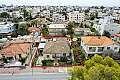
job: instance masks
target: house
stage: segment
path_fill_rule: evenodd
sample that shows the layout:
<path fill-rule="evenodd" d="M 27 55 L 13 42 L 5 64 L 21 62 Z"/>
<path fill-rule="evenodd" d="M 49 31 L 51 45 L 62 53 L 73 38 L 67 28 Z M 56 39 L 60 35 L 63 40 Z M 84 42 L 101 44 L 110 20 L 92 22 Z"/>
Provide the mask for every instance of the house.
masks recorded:
<path fill-rule="evenodd" d="M 112 18 L 113 17 L 108 16 L 107 17 L 101 18 L 98 23 L 94 28 L 102 35 L 104 31 L 108 31 L 111 35 L 116 34 L 119 32 L 120 32 L 120 24 L 114 23 L 114 22 Z"/>
<path fill-rule="evenodd" d="M 83 50 L 84 50 L 86 54 L 85 53 L 86 59 L 89 55 L 96 54 L 104 54 L 105 51 L 109 51 L 118 52 L 120 47 L 120 46 L 109 38 L 108 38 L 104 36 L 84 36 L 86 37 L 81 37 L 81 46 Z"/>
<path fill-rule="evenodd" d="M 1 58 L 5 58 L 3 57 L 14 60 L 19 60 L 21 58 L 25 58 L 31 53 L 32 49 L 32 44 L 31 43 L 17 42 L 12 42 L 14 43 L 9 42 L 7 44 L 6 42 L 6 46 L 5 44 L 0 51 L 0 54 Z"/>
<path fill-rule="evenodd" d="M 79 13 L 79 11 L 76 11 L 68 13 L 68 20 L 72 22 L 75 21 L 77 23 L 83 22 L 85 18 L 85 14 L 83 13 Z"/>
<path fill-rule="evenodd" d="M 40 37 L 40 40 L 38 48 L 39 53 L 42 53 L 44 49 L 47 42 L 52 41 L 62 41 L 69 42 L 70 44 L 71 39 L 66 37 L 58 36 L 48 36 L 46 37 Z"/>
<path fill-rule="evenodd" d="M 28 30 L 32 35 L 33 33 L 34 38 L 36 38 L 40 35 L 40 31 L 41 29 L 34 27 L 29 27 Z"/>
<path fill-rule="evenodd" d="M 112 40 L 119 42 L 120 42 L 120 34 L 115 34 L 111 36 L 112 38 Z"/>
<path fill-rule="evenodd" d="M 7 34 L 11 33 L 15 30 L 14 25 L 13 23 L 1 23 L 0 26 L 0 33 L 3 34 Z"/>
<path fill-rule="evenodd" d="M 57 14 L 53 14 L 52 19 L 54 23 L 60 23 L 65 21 L 65 15 L 56 13 Z"/>
<path fill-rule="evenodd" d="M 62 32 L 66 32 L 67 31 L 66 26 L 65 24 L 50 24 L 49 26 L 48 24 L 49 35 L 54 36 L 59 36 L 63 35 Z"/>
<path fill-rule="evenodd" d="M 74 28 L 74 34 L 77 35 L 88 35 L 92 34 L 91 30 L 88 28 Z"/>
<path fill-rule="evenodd" d="M 44 59 L 48 59 L 55 60 L 55 59 L 60 60 L 60 58 L 66 56 L 68 58 L 72 57 L 71 56 L 71 53 L 70 48 L 68 42 L 64 41 L 51 41 L 47 42 L 43 50 L 43 55 Z"/>
<path fill-rule="evenodd" d="M 45 10 L 42 12 L 43 16 L 45 16 L 47 18 L 51 17 L 50 16 L 50 11 L 49 10 Z"/>

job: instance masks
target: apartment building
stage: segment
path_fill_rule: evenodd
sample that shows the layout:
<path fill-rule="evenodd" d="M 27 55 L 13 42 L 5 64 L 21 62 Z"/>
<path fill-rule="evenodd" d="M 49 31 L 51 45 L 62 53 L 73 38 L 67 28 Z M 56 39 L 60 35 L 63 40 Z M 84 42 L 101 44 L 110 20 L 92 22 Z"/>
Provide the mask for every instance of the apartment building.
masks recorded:
<path fill-rule="evenodd" d="M 78 12 L 80 11 L 76 11 L 68 13 L 68 20 L 71 21 L 75 21 L 77 23 L 83 22 L 85 19 L 85 14 L 83 13 Z"/>

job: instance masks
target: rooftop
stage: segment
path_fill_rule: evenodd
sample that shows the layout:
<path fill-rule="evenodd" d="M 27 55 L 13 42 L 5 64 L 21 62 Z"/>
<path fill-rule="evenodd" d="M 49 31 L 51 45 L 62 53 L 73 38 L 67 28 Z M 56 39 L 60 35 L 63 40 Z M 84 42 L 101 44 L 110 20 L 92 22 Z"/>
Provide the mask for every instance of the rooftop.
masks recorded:
<path fill-rule="evenodd" d="M 65 24 L 51 24 L 50 23 L 49 28 L 66 28 Z"/>
<path fill-rule="evenodd" d="M 81 37 L 81 39 L 85 44 L 93 46 L 104 46 L 114 44 L 115 42 L 111 40 L 111 39 L 104 36 L 84 36 L 86 37 Z"/>
<path fill-rule="evenodd" d="M 74 28 L 74 31 L 84 31 L 91 32 L 89 28 Z"/>
<path fill-rule="evenodd" d="M 30 43 L 11 43 L 6 46 L 1 50 L 0 49 L 0 54 L 3 54 L 7 56 L 12 56 L 20 54 L 22 54 L 26 53 L 28 49 L 31 45 Z"/>
<path fill-rule="evenodd" d="M 63 41 L 49 41 L 51 42 L 47 42 L 43 51 L 43 53 L 48 54 L 62 53 L 70 53 L 70 48 L 67 42 Z"/>
<path fill-rule="evenodd" d="M 39 28 L 33 27 L 29 27 L 28 30 L 30 32 L 39 32 L 41 30 Z"/>

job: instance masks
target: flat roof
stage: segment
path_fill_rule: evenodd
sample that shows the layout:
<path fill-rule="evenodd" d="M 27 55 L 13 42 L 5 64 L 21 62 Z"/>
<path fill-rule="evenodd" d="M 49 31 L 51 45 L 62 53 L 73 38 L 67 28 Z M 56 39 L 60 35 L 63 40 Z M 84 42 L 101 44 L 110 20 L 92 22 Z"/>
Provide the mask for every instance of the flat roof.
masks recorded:
<path fill-rule="evenodd" d="M 38 49 L 39 48 L 44 48 L 46 44 L 47 43 L 39 43 Z"/>
<path fill-rule="evenodd" d="M 49 28 L 66 28 L 65 24 L 51 24 L 50 23 Z"/>

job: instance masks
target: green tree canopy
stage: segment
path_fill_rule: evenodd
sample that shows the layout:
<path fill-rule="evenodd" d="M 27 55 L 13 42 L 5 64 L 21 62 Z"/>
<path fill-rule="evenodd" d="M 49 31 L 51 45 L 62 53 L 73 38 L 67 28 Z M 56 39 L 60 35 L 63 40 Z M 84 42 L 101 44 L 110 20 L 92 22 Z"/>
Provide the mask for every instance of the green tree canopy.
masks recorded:
<path fill-rule="evenodd" d="M 20 23 L 18 27 L 18 34 L 23 35 L 24 35 L 28 34 L 28 30 L 27 32 L 28 28 L 28 27 L 26 23 Z"/>
<path fill-rule="evenodd" d="M 102 56 L 96 55 L 90 59 L 86 61 L 84 66 L 80 66 L 74 67 L 70 70 L 70 74 L 71 76 L 70 80 L 120 80 L 120 67 L 118 63 L 113 60 L 113 59 L 108 56 L 104 58 L 100 57 Z"/>
<path fill-rule="evenodd" d="M 9 18 L 10 16 L 11 15 L 6 12 L 2 12 L 1 14 L 0 12 L 0 17 L 3 18 Z"/>

